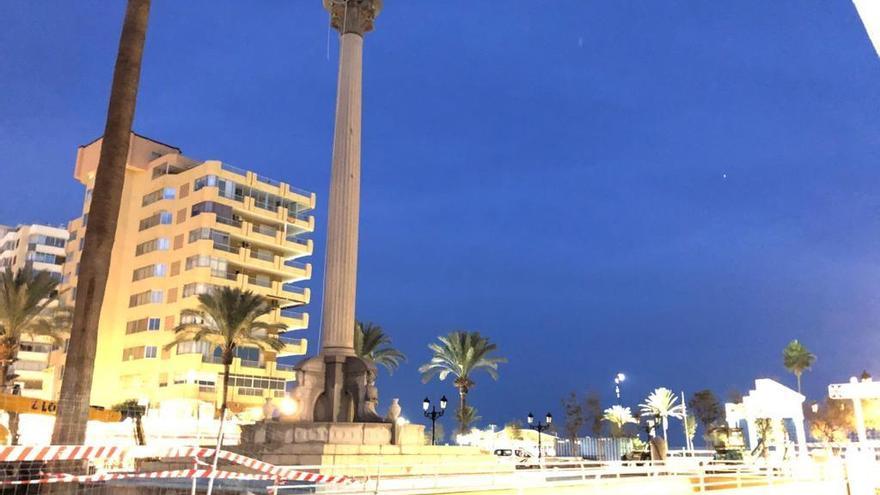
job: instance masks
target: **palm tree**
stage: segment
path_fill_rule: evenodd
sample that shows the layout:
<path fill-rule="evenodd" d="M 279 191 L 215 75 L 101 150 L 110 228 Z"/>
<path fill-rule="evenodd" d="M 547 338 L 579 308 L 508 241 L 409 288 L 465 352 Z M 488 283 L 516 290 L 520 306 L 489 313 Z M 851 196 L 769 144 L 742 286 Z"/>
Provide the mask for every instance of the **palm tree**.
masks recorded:
<path fill-rule="evenodd" d="M 268 323 L 256 320 L 271 313 L 275 307 L 265 298 L 251 291 L 243 291 L 237 288 L 219 287 L 198 296 L 199 310 L 189 310 L 181 313 L 194 323 L 183 323 L 175 328 L 176 335 L 173 341 L 165 346 L 166 351 L 183 342 L 206 342 L 219 348 L 221 363 L 224 367 L 220 414 L 221 421 L 226 417 L 230 368 L 238 348 L 248 346 L 257 348 L 263 351 L 277 351 L 285 348 L 285 343 L 277 336 L 277 332 L 285 330 L 285 325 L 278 323 Z"/>
<path fill-rule="evenodd" d="M 89 212 L 89 222 L 85 235 L 77 286 L 78 301 L 76 305 L 52 440 L 53 444 L 82 444 L 85 440 L 97 342 L 99 322 L 117 226 L 136 102 L 151 0 L 129 0 L 124 18 L 111 89 L 106 121 Z"/>
<path fill-rule="evenodd" d="M 477 409 L 472 406 L 466 405 L 462 408 L 459 408 L 456 412 L 456 420 L 458 421 L 459 425 L 456 433 L 463 435 L 468 433 L 472 429 L 472 425 L 482 418 L 477 413 Z"/>
<path fill-rule="evenodd" d="M 146 445 L 142 419 L 147 409 L 135 399 L 129 399 L 113 406 L 112 410 L 120 412 L 123 419 L 131 418 L 134 419 L 134 433 L 137 446 L 142 446 Z"/>
<path fill-rule="evenodd" d="M 443 382 L 450 374 L 455 377 L 454 384 L 459 392 L 460 399 L 459 410 L 465 411 L 467 393 L 476 383 L 470 378 L 473 373 L 479 370 L 485 370 L 494 380 L 498 380 L 498 365 L 508 361 L 504 358 L 491 356 L 497 350 L 497 346 L 477 332 L 454 331 L 445 336 L 438 337 L 439 343 L 433 343 L 428 346 L 433 353 L 431 361 L 421 366 L 418 371 L 422 373 L 422 380 L 425 384 L 436 375 Z M 460 429 L 464 429 L 464 424 L 460 421 Z"/>
<path fill-rule="evenodd" d="M 796 376 L 797 382 L 797 390 L 801 394 L 801 377 L 803 372 L 809 370 L 815 361 L 817 357 L 812 353 L 796 339 L 790 342 L 783 350 L 783 359 L 785 368 Z"/>
<path fill-rule="evenodd" d="M 675 404 L 679 400 L 672 391 L 664 387 L 660 387 L 655 390 L 649 395 L 644 404 L 640 404 L 641 412 L 650 416 L 659 417 L 661 421 L 663 432 L 663 438 L 667 439 L 668 418 L 673 418 L 682 419 L 684 410 L 681 404 Z"/>
<path fill-rule="evenodd" d="M 8 267 L 0 273 L 0 391 L 7 393 L 11 391 L 12 379 L 15 375 L 9 371 L 17 358 L 23 338 L 35 339 L 41 337 L 48 338 L 55 344 L 60 344 L 63 340 L 62 335 L 68 331 L 70 325 L 69 310 L 58 305 L 58 281 L 48 272 L 36 271 L 28 267 L 14 272 Z M 10 413 L 9 423 L 10 434 L 13 444 L 18 444 L 18 413 Z"/>
<path fill-rule="evenodd" d="M 621 436 L 625 425 L 630 423 L 634 424 L 638 422 L 634 417 L 629 407 L 624 407 L 619 405 L 615 405 L 604 410 L 603 420 L 612 423 L 612 436 Z"/>
<path fill-rule="evenodd" d="M 384 366 L 391 375 L 406 358 L 402 352 L 391 346 L 391 339 L 383 330 L 380 326 L 369 322 L 362 322 L 358 321 L 355 325 L 355 335 L 354 344 L 356 355 L 375 364 Z"/>

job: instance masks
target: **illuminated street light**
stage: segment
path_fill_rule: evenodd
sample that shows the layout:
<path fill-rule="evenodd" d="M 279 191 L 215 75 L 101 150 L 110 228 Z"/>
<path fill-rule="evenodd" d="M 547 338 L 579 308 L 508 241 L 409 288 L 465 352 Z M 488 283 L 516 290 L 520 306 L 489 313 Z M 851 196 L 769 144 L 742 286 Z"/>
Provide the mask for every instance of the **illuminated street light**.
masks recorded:
<path fill-rule="evenodd" d="M 530 412 L 527 417 L 527 421 L 529 428 L 538 432 L 538 455 L 539 461 L 542 457 L 542 432 L 550 428 L 552 423 L 552 417 L 551 413 L 547 412 L 545 419 L 546 423 L 542 423 L 539 421 L 536 425 L 534 422 L 535 419 L 532 413 Z"/>
<path fill-rule="evenodd" d="M 296 402 L 291 398 L 287 397 L 282 400 L 280 404 L 279 410 L 283 416 L 292 416 L 296 411 Z"/>
<path fill-rule="evenodd" d="M 435 424 L 436 420 L 444 415 L 448 401 L 444 394 L 440 400 L 440 409 L 438 412 L 431 404 L 430 400 L 426 397 L 423 402 L 424 417 L 431 419 L 431 434 L 432 436 L 431 445 L 435 445 Z"/>
<path fill-rule="evenodd" d="M 615 391 L 616 397 L 619 404 L 621 397 L 621 385 L 623 381 L 625 381 L 626 377 L 625 374 L 618 372 L 614 379 L 615 387 Z"/>

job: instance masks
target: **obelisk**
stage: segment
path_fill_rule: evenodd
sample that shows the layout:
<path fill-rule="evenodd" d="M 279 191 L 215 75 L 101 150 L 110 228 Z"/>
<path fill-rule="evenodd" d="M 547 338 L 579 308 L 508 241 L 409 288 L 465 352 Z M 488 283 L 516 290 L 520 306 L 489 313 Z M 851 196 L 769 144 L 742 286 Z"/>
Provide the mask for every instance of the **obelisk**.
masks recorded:
<path fill-rule="evenodd" d="M 330 186 L 322 326 L 321 349 L 318 355 L 297 365 L 297 386 L 293 393 L 298 406 L 296 419 L 300 421 L 335 422 L 375 422 L 383 420 L 375 412 L 377 397 L 374 384 L 375 366 L 357 357 L 354 350 L 355 313 L 360 187 L 362 68 L 364 34 L 373 29 L 373 23 L 382 6 L 382 0 L 324 0 L 324 6 L 331 16 L 331 25 L 340 33 L 340 54 Z"/>

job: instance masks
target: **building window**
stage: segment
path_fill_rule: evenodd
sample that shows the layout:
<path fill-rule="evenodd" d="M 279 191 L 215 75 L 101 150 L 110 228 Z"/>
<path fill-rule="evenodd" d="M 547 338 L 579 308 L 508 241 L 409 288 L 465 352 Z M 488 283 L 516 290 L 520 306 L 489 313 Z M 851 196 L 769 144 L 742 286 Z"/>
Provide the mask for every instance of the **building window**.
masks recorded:
<path fill-rule="evenodd" d="M 155 359 L 158 354 L 157 346 L 139 346 L 123 349 L 123 361 L 137 360 L 142 359 Z"/>
<path fill-rule="evenodd" d="M 49 236 L 41 234 L 33 234 L 29 236 L 29 244 L 28 249 L 31 250 L 37 245 L 44 245 L 54 247 L 59 247 L 63 248 L 65 246 L 66 240 L 62 238 Z"/>
<path fill-rule="evenodd" d="M 134 270 L 133 274 L 132 281 L 136 281 L 152 277 L 163 277 L 166 272 L 166 265 L 162 264 L 155 264 L 142 267 Z"/>
<path fill-rule="evenodd" d="M 144 196 L 142 202 L 142 206 L 146 206 L 161 200 L 167 200 L 175 198 L 175 189 L 172 187 L 166 187 L 161 189 L 154 191 Z"/>
<path fill-rule="evenodd" d="M 207 176 L 201 177 L 195 180 L 194 185 L 194 191 L 200 190 L 206 187 L 213 187 L 217 185 L 217 176 L 213 175 L 209 175 Z"/>
<path fill-rule="evenodd" d="M 40 252 L 33 251 L 29 251 L 26 255 L 26 260 L 31 262 L 35 262 L 59 265 L 63 264 L 66 258 L 63 256 Z"/>
<path fill-rule="evenodd" d="M 130 298 L 129 307 L 134 307 L 149 304 L 154 304 L 161 303 L 163 298 L 163 292 L 160 290 L 151 290 L 131 295 Z"/>
<path fill-rule="evenodd" d="M 43 343 L 27 342 L 21 342 L 20 347 L 20 351 L 43 353 L 49 353 L 52 349 L 52 345 Z"/>
<path fill-rule="evenodd" d="M 171 224 L 173 220 L 173 217 L 171 213 L 166 211 L 160 211 L 151 216 L 141 220 L 139 224 L 139 231 L 146 230 L 160 224 L 165 225 Z"/>
<path fill-rule="evenodd" d="M 167 238 L 157 238 L 137 245 L 136 250 L 135 256 L 139 256 L 153 251 L 160 250 L 165 250 L 169 249 L 169 242 Z"/>
<path fill-rule="evenodd" d="M 209 292 L 213 286 L 211 284 L 203 283 L 192 283 L 184 285 L 183 289 L 183 293 L 182 297 L 189 297 L 194 295 L 203 294 Z"/>
<path fill-rule="evenodd" d="M 177 354 L 201 354 L 205 356 L 211 356 L 214 347 L 209 342 L 203 341 L 187 341 L 177 344 Z"/>
<path fill-rule="evenodd" d="M 161 319 L 156 317 L 151 317 L 127 322 L 126 327 L 126 334 L 131 334 L 146 331 L 159 331 L 161 326 Z"/>
<path fill-rule="evenodd" d="M 211 267 L 211 275 L 217 277 L 228 278 L 229 272 L 228 264 L 227 260 L 203 255 L 196 255 L 186 258 L 186 270 L 190 270 L 202 267 Z"/>

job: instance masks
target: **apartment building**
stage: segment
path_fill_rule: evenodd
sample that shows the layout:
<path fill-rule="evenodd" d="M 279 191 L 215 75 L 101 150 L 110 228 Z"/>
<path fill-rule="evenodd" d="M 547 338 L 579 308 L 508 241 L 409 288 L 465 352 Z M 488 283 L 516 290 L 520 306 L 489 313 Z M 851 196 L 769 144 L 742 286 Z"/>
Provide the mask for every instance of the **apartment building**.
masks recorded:
<path fill-rule="evenodd" d="M 39 224 L 31 224 L 12 227 L 0 226 L 0 270 L 10 269 L 14 273 L 26 267 L 50 273 L 60 281 L 66 257 L 65 246 L 68 240 L 68 232 L 66 228 Z M 50 400 L 57 394 L 64 354 L 62 346 L 48 338 L 40 337 L 26 337 L 21 343 L 17 358 L 10 371 L 16 375 L 13 383 L 18 385 L 22 395 Z"/>
<path fill-rule="evenodd" d="M 301 285 L 311 277 L 312 266 L 302 260 L 314 251 L 310 235 L 314 230 L 315 194 L 218 161 L 199 161 L 182 156 L 180 149 L 132 133 L 121 208 L 99 330 L 92 404 L 109 406 L 127 399 L 138 399 L 160 407 L 186 409 L 208 402 L 219 403 L 222 381 L 219 351 L 207 343 L 188 342 L 165 351 L 185 310 L 198 308 L 197 296 L 216 286 L 238 287 L 266 296 L 275 308 L 268 321 L 284 323 L 289 333 L 308 328 L 308 314 L 300 309 L 310 301 L 310 290 Z M 279 358 L 306 354 L 307 340 L 284 334 L 288 346 L 278 354 L 247 347 L 240 348 L 233 364 L 229 398 L 232 411 L 253 410 L 269 400 L 284 397 L 287 384 L 295 378 L 292 367 L 279 363 Z M 94 181 L 102 140 L 79 147 L 74 176 L 86 187 L 82 215 L 69 224 L 70 236 L 63 279 L 71 302 L 77 297 L 75 288 Z"/>

